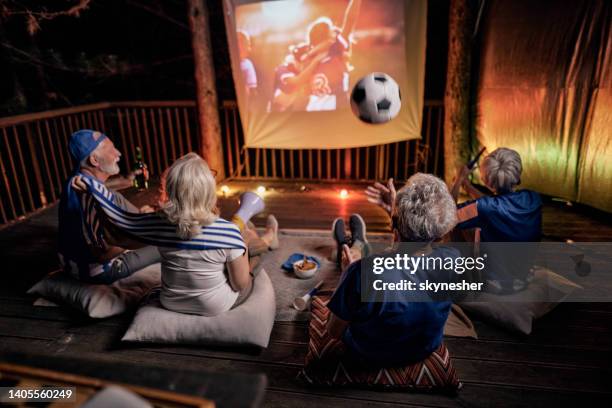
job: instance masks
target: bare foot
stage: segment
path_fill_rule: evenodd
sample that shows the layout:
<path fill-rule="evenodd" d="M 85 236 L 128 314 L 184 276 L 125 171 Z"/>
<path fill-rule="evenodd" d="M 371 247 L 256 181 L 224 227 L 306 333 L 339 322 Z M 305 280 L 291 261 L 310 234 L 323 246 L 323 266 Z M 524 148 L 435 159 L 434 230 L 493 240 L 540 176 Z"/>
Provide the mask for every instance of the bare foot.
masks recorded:
<path fill-rule="evenodd" d="M 274 216 L 275 215 L 269 215 L 266 222 L 266 230 L 264 234 L 261 238 L 263 241 L 267 243 L 270 249 L 276 249 L 279 247 L 278 232 L 278 222 Z"/>
<path fill-rule="evenodd" d="M 247 243 L 256 239 L 258 239 L 258 236 L 256 231 L 252 229 L 246 227 L 242 233 L 244 239 Z"/>

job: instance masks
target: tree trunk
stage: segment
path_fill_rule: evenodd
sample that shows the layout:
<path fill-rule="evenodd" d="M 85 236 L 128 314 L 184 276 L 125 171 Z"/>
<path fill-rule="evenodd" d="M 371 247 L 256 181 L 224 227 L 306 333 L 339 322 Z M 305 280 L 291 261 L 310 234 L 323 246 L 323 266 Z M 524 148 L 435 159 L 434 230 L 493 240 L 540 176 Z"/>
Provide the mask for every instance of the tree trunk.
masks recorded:
<path fill-rule="evenodd" d="M 35 72 L 36 83 L 39 88 L 35 95 L 38 95 L 38 101 L 36 104 L 36 109 L 44 111 L 51 109 L 52 105 L 50 99 L 50 92 L 44 67 L 42 64 L 33 64 L 33 68 Z M 38 39 L 36 35 L 28 35 L 29 41 L 28 52 L 36 58 L 40 60 L 44 59 L 40 51 L 38 44 Z"/>
<path fill-rule="evenodd" d="M 449 41 L 447 74 L 444 104 L 445 111 L 444 130 L 445 141 L 444 146 L 445 178 L 448 183 L 452 182 L 455 177 L 458 168 L 469 161 L 470 150 L 470 114 L 471 106 L 470 93 L 471 53 L 472 35 L 474 27 L 475 13 L 468 0 L 451 0 L 449 12 Z"/>
<path fill-rule="evenodd" d="M 203 0 L 188 0 L 189 10 L 188 16 L 192 35 L 192 44 L 194 61 L 196 90 L 197 110 L 199 126 L 199 134 L 201 141 L 201 154 L 208 163 L 211 169 L 217 170 L 217 179 L 225 178 L 223 154 L 222 148 L 217 96 L 215 84 L 215 78 L 209 24 L 208 10 Z"/>

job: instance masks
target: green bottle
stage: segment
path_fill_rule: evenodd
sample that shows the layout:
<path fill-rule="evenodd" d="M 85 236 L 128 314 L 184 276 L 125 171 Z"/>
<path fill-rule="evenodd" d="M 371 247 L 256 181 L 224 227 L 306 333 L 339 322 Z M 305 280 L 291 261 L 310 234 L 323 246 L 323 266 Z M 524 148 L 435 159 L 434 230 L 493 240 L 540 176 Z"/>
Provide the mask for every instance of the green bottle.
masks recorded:
<path fill-rule="evenodd" d="M 141 170 L 141 174 L 136 174 L 133 183 L 134 187 L 139 190 L 148 189 L 148 170 L 146 165 L 143 161 L 142 154 L 142 150 L 139 145 L 136 149 L 136 160 L 133 171 Z"/>

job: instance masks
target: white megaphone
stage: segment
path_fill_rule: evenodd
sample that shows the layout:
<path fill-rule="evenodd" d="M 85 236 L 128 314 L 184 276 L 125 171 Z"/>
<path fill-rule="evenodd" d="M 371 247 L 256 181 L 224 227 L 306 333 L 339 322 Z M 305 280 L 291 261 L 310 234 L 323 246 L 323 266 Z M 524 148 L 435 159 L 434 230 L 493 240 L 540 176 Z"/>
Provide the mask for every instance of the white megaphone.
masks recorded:
<path fill-rule="evenodd" d="M 306 310 L 309 304 L 312 297 L 320 288 L 323 284 L 323 281 L 320 281 L 316 286 L 304 295 L 300 297 L 297 297 L 294 299 L 293 306 L 296 310 L 301 311 Z"/>
<path fill-rule="evenodd" d="M 232 218 L 232 222 L 238 225 L 241 231 L 243 231 L 246 225 L 252 217 L 258 214 L 264 210 L 265 204 L 262 198 L 258 195 L 252 192 L 244 192 L 240 197 L 239 204 L 239 208 Z"/>

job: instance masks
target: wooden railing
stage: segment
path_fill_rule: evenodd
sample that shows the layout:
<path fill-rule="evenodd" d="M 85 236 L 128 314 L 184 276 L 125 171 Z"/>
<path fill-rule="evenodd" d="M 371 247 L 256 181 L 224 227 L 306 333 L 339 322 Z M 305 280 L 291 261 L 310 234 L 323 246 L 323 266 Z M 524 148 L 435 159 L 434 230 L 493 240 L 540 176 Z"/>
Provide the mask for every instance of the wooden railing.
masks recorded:
<path fill-rule="evenodd" d="M 194 101 L 164 101 L 144 102 L 127 102 L 101 103 L 51 111 L 0 118 L 0 225 L 8 225 L 58 201 L 63 184 L 75 165 L 70 158 L 67 145 L 70 135 L 76 130 L 85 128 L 96 129 L 109 135 L 123 155 L 123 171 L 135 161 L 135 146 L 141 146 L 152 175 L 158 176 L 177 158 L 191 151 L 201 152 Z M 288 179 L 318 181 L 347 181 L 384 179 L 392 176 L 399 180 L 405 179 L 418 170 L 438 174 L 442 174 L 442 139 L 443 107 L 441 101 L 425 102 L 422 139 L 361 148 L 322 150 L 246 149 L 237 108 L 235 102 L 224 102 L 220 110 L 225 171 L 234 179 Z"/>
<path fill-rule="evenodd" d="M 341 149 L 303 149 L 299 150 L 252 148 L 244 150 L 244 140 L 238 110 L 234 101 L 224 101 L 221 120 L 223 130 L 226 172 L 236 179 L 290 179 L 328 181 L 367 181 L 385 179 L 393 177 L 400 181 L 406 179 L 412 174 L 419 171 L 433 173 L 439 175 L 443 174 L 443 125 L 444 113 L 442 101 L 426 101 L 424 107 L 421 140 L 412 140 L 368 147 Z"/>
<path fill-rule="evenodd" d="M 153 175 L 158 175 L 177 158 L 193 150 L 198 150 L 197 125 L 194 101 L 166 101 L 161 102 L 130 102 L 102 103 L 4 118 L 0 118 L 0 170 L 2 174 L 0 208 L 0 224 L 6 224 L 23 218 L 59 200 L 63 184 L 75 165 L 70 157 L 68 143 L 71 134 L 76 130 L 86 128 L 99 130 L 109 135 L 123 155 L 121 163 L 124 171 L 135 162 L 135 147 L 141 146 L 146 160 Z"/>

